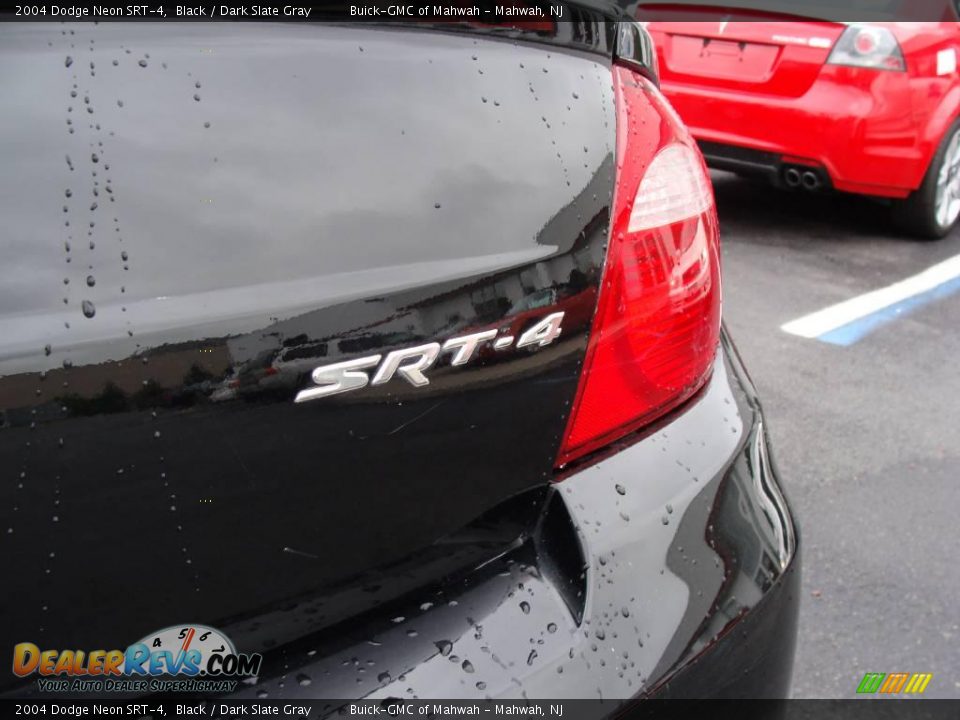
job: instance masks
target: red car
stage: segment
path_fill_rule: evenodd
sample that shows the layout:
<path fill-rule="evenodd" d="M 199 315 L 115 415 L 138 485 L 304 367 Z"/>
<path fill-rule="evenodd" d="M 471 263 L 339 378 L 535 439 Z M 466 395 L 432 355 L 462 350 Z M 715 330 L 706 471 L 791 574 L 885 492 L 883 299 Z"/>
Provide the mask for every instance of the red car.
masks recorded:
<path fill-rule="evenodd" d="M 709 165 L 743 174 L 763 174 L 777 185 L 800 190 L 829 189 L 893 199 L 895 217 L 904 230 L 919 237 L 936 238 L 946 235 L 960 216 L 960 79 L 958 72 L 960 25 L 956 22 L 903 22 L 839 23 L 713 8 L 641 4 L 637 17 L 645 18 L 658 49 L 662 88 L 700 144 Z"/>

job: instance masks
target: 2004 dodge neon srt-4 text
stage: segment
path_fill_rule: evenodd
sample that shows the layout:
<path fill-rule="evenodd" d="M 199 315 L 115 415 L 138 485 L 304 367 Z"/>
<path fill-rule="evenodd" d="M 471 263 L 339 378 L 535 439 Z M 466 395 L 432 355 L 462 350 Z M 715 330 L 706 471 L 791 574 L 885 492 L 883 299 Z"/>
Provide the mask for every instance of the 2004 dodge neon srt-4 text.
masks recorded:
<path fill-rule="evenodd" d="M 773 463 L 757 395 L 722 325 L 719 233 L 711 186 L 697 145 L 659 90 L 652 45 L 642 27 L 605 5 L 568 4 L 576 22 L 502 25 L 158 24 L 0 24 L 0 81 L 7 111 L 0 115 L 0 210 L 5 224 L 0 272 L 0 509 L 3 570 L 18 586 L 0 599 L 0 647 L 115 649 L 121 661 L 133 641 L 150 660 L 215 652 L 230 640 L 238 657 L 263 657 L 256 676 L 235 685 L 237 698 L 604 698 L 785 696 L 789 691 L 799 598 L 798 534 Z M 21 676 L 0 677 L 8 695 L 37 695 L 31 655 Z"/>

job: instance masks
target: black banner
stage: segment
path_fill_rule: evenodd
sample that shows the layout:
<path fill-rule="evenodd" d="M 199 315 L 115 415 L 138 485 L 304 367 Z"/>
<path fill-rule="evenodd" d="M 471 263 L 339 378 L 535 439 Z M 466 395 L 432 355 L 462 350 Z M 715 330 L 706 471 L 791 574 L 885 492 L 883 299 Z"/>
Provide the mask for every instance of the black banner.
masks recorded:
<path fill-rule="evenodd" d="M 380 700 L 297 700 L 267 699 L 256 701 L 218 700 L 193 701 L 179 697 L 175 700 L 122 701 L 114 700 L 46 700 L 30 701 L 0 700 L 0 716 L 5 718 L 98 717 L 149 718 L 224 718 L 247 717 L 300 718 L 338 717 L 349 718 L 448 718 L 472 715 L 491 718 L 521 716 L 583 720 L 606 717 L 669 720 L 732 718 L 751 720 L 833 720 L 954 720 L 960 716 L 960 700 L 763 700 L 645 701 L 601 700 L 410 700 L 397 698 Z"/>
<path fill-rule="evenodd" d="M 408 0 L 404 2 L 390 2 L 386 0 L 336 0 L 282 4 L 226 2 L 202 2 L 194 4 L 171 4 L 160 0 L 144 4 L 128 4 L 114 0 L 89 4 L 74 2 L 3 3 L 0 7 L 0 20 L 7 21 L 269 21 L 402 22 L 530 23 L 546 21 L 557 22 L 580 22 L 581 17 L 576 8 L 642 21 L 655 15 L 657 19 L 698 20 L 697 12 L 717 5 L 729 11 L 730 20 L 747 21 L 781 20 L 790 18 L 835 21 L 960 21 L 960 0 L 866 0 L 854 3 L 832 0 L 734 0 L 712 3 L 701 0 L 677 0 L 667 3 L 656 0 L 579 0 L 572 2 L 541 0 Z"/>

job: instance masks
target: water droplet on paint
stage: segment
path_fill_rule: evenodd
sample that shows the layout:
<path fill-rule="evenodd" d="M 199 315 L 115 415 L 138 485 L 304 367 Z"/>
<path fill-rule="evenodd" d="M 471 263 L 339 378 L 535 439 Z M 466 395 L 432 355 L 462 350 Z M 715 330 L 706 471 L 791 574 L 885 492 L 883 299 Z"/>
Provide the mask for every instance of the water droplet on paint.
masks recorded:
<path fill-rule="evenodd" d="M 442 656 L 447 656 L 451 653 L 452 649 L 452 643 L 446 640 L 442 640 L 434 643 L 437 648 Z"/>

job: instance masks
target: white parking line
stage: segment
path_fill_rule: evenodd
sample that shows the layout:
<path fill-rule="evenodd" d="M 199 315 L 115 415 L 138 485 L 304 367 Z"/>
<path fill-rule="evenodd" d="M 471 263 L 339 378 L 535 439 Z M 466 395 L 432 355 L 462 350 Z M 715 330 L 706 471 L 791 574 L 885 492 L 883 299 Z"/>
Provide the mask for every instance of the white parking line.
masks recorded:
<path fill-rule="evenodd" d="M 934 300 L 960 290 L 960 254 L 933 266 L 920 273 L 883 288 L 844 301 L 786 323 L 780 327 L 785 332 L 807 338 L 815 338 L 835 344 L 849 345 L 868 334 L 874 329 L 923 305 Z"/>

